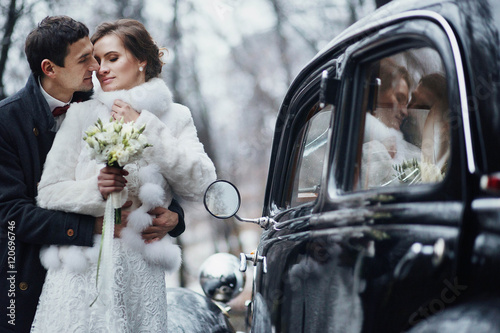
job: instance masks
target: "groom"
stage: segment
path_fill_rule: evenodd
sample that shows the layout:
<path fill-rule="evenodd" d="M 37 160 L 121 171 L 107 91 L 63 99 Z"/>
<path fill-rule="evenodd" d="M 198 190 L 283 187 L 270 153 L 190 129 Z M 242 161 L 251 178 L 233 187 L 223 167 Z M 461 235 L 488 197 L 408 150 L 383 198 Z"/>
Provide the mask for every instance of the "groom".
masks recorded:
<path fill-rule="evenodd" d="M 50 149 L 56 132 L 64 119 L 64 104 L 88 99 L 93 91 L 92 74 L 99 66 L 93 56 L 93 47 L 88 37 L 89 31 L 85 25 L 65 16 L 45 18 L 27 37 L 25 50 L 32 73 L 25 87 L 14 95 L 0 102 L 0 304 L 1 309 L 0 332 L 29 332 L 45 277 L 46 272 L 39 260 L 40 247 L 47 244 L 92 246 L 94 233 L 100 233 L 102 226 L 102 218 L 42 209 L 36 206 L 37 184 L 40 180 L 46 156 Z M 155 216 L 152 227 L 144 231 L 143 237 L 146 242 L 161 238 L 168 232 L 175 237 L 184 231 L 183 209 L 174 201 L 168 210 L 160 207 L 149 213 Z M 105 167 L 99 176 L 98 184 L 102 193 L 115 187 L 123 187 L 125 183 L 124 174 L 117 174 Z M 126 211 L 122 219 L 126 222 Z"/>

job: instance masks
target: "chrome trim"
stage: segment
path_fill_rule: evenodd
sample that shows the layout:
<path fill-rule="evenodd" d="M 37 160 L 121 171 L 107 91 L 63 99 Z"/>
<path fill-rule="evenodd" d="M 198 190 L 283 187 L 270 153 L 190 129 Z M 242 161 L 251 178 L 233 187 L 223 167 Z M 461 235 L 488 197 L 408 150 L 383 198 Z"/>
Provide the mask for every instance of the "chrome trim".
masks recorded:
<path fill-rule="evenodd" d="M 465 139 L 467 159 L 468 168 L 470 173 L 474 174 L 476 171 L 475 161 L 472 143 L 472 138 L 468 104 L 467 103 L 467 97 L 465 76 L 463 67 L 463 63 L 457 39 L 451 27 L 443 16 L 430 12 L 434 15 L 429 15 L 440 23 L 449 38 L 455 60 L 456 71 L 459 87 L 459 92 L 462 112 L 463 128 Z"/>
<path fill-rule="evenodd" d="M 481 199 L 477 199 L 472 201 L 471 205 L 473 210 L 482 211 L 492 211 L 490 210 L 498 211 L 500 206 L 500 198 L 483 198 Z"/>

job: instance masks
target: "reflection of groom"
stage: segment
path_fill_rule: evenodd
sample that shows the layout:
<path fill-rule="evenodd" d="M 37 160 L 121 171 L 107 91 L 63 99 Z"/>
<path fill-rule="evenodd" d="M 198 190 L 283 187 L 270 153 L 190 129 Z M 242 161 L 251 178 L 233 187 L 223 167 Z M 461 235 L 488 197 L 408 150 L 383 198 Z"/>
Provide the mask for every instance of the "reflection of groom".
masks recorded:
<path fill-rule="evenodd" d="M 29 332 L 46 273 L 39 260 L 40 246 L 47 244 L 92 246 L 94 233 L 99 233 L 102 226 L 102 218 L 42 209 L 36 206 L 37 184 L 40 180 L 46 156 L 51 147 L 56 132 L 65 117 L 57 113 L 63 105 L 71 101 L 88 99 L 92 89 L 92 71 L 98 70 L 98 64 L 92 54 L 93 48 L 88 37 L 89 32 L 86 26 L 68 17 L 47 17 L 27 37 L 25 50 L 32 72 L 25 87 L 14 95 L 0 102 L 0 260 L 0 304 L 2 316 L 0 323 L 0 332 Z M 169 210 L 159 207 L 150 213 L 156 216 L 153 220 L 153 226 L 144 231 L 143 239 L 148 240 L 164 237 L 168 231 L 174 238 L 184 231 L 183 210 L 174 200 Z M 102 171 L 99 177 L 98 187 L 110 187 L 125 183 L 123 176 Z M 124 212 L 124 223 L 126 223 L 126 212 Z"/>

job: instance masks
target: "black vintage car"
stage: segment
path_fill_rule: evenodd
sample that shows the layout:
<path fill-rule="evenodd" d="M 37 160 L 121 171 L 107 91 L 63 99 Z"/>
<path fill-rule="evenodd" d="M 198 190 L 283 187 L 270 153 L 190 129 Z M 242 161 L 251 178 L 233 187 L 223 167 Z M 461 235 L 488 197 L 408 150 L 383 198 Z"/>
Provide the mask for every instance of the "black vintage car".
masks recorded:
<path fill-rule="evenodd" d="M 500 39 L 500 0 L 403 1 L 393 2 L 353 25 L 337 37 L 304 68 L 293 82 L 282 104 L 276 125 L 262 218 L 253 220 L 265 227 L 255 254 L 242 255 L 242 265 L 248 258 L 254 265 L 253 295 L 248 311 L 249 330 L 256 333 L 271 332 L 500 332 Z M 227 217 L 236 213 L 239 203 L 238 193 L 226 182 L 218 182 L 207 193 L 206 207 L 216 216 Z M 233 191 L 234 197 L 216 198 L 226 190 Z"/>

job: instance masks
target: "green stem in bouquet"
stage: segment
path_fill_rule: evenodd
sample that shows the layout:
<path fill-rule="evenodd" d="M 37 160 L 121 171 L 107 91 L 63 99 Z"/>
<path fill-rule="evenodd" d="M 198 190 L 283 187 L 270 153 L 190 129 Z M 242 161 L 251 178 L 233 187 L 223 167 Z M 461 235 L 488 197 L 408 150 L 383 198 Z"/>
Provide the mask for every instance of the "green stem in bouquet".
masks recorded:
<path fill-rule="evenodd" d="M 115 214 L 115 224 L 117 225 L 121 224 L 121 208 L 115 208 L 114 212 Z"/>
<path fill-rule="evenodd" d="M 121 193 L 116 192 L 109 194 L 112 195 L 110 199 L 114 201 L 113 203 L 114 209 L 114 219 L 116 225 L 121 224 L 121 212 L 122 210 L 120 205 L 121 203 Z M 118 165 L 117 161 L 115 160 L 110 160 L 112 159 L 108 160 L 108 166 L 120 169 L 122 171 L 123 167 Z"/>

